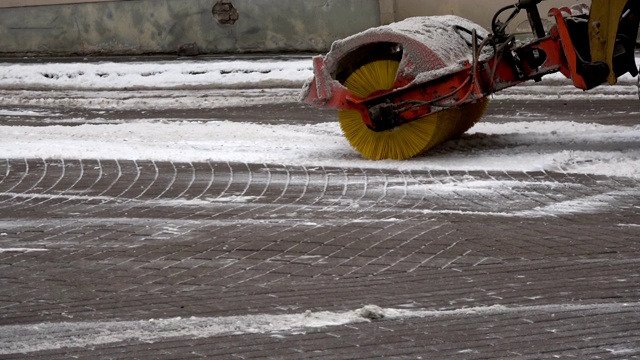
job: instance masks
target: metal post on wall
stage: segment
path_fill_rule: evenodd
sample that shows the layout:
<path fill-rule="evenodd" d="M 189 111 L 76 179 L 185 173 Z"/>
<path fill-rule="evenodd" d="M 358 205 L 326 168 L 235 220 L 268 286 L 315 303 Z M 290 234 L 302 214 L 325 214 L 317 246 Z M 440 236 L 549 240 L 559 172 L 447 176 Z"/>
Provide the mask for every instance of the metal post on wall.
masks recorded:
<path fill-rule="evenodd" d="M 35 6 L 61 5 L 73 4 L 86 3 L 105 2 L 122 1 L 130 1 L 128 0 L 0 0 L 0 8 L 30 7 Z"/>
<path fill-rule="evenodd" d="M 392 23 L 396 21 L 396 0 L 379 0 L 380 15 L 380 19 L 381 25 L 386 25 Z"/>

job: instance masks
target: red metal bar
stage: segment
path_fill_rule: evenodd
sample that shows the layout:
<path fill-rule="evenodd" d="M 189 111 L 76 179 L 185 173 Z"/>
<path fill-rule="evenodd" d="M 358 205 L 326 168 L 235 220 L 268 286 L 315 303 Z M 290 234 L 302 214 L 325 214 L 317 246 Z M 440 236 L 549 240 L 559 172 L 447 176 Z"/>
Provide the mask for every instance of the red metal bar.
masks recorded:
<path fill-rule="evenodd" d="M 562 40 L 562 48 L 567 60 L 567 69 L 569 70 L 569 74 L 564 76 L 571 78 L 576 87 L 584 90 L 589 89 L 583 77 L 577 73 L 578 62 L 577 55 L 565 20 L 561 10 L 557 9 L 551 9 L 550 14 L 555 17 L 558 31 Z M 569 9 L 569 14 L 571 13 Z"/>
<path fill-rule="evenodd" d="M 563 53 L 563 49 L 559 34 L 554 28 L 548 37 L 515 49 L 506 51 L 501 57 L 495 57 L 486 62 L 481 62 L 475 67 L 476 73 L 472 74 L 474 66 L 469 62 L 461 69 L 453 73 L 423 82 L 415 82 L 403 89 L 397 89 L 377 92 L 364 99 L 359 98 L 350 93 L 335 89 L 334 97 L 344 95 L 338 102 L 336 98 L 331 99 L 331 103 L 338 105 L 338 108 L 356 110 L 360 112 L 365 123 L 372 129 L 377 129 L 381 127 L 372 120 L 369 114 L 369 108 L 381 103 L 393 103 L 402 108 L 401 104 L 415 102 L 424 104 L 400 113 L 394 121 L 394 126 L 404 124 L 448 108 L 474 102 L 481 98 L 506 88 L 534 79 L 538 79 L 544 75 L 560 71 L 566 74 L 571 72 Z M 546 58 L 537 66 L 531 66 L 530 61 L 535 53 Z"/>

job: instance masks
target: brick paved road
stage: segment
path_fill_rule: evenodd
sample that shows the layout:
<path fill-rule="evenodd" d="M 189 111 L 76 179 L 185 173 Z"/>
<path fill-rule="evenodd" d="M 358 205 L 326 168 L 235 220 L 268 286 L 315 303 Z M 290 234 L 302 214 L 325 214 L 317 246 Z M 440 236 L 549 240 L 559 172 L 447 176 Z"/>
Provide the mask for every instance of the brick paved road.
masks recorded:
<path fill-rule="evenodd" d="M 235 163 L 176 163 L 151 161 L 0 159 L 0 358 L 256 358 L 528 358 L 640 358 L 640 193 L 638 179 L 554 173 L 394 171 Z M 273 329 L 276 316 L 260 325 L 260 315 L 297 315 L 309 319 L 322 312 L 352 312 L 370 304 L 407 312 L 401 317 L 388 310 L 384 319 L 369 321 L 362 317 L 339 325 Z M 531 114 L 528 103 L 507 101 L 494 103 L 486 121 L 499 121 L 505 113 Z M 601 113 L 585 111 L 584 121 L 612 122 L 615 104 L 588 102 L 556 106 L 601 107 Z M 618 120 L 628 124 L 632 117 L 622 114 Z M 222 322 L 230 326 L 217 332 L 216 328 Z M 277 105 L 272 111 L 287 111 Z"/>

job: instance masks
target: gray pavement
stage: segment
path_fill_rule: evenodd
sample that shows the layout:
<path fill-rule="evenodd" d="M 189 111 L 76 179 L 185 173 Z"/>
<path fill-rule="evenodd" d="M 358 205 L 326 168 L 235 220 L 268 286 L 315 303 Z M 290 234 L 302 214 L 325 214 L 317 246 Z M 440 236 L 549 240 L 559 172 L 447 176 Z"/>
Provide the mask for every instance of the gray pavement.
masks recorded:
<path fill-rule="evenodd" d="M 640 193 L 638 179 L 548 172 L 490 172 L 406 171 L 233 163 L 181 163 L 156 161 L 0 159 L 0 246 L 10 251 L 0 252 L 0 340 L 0 359 L 115 358 L 184 359 L 188 358 L 459 359 L 523 358 L 640 359 Z M 262 315 L 338 313 L 360 309 L 367 305 L 412 311 L 411 315 L 334 325 L 261 332 L 247 329 L 238 321 L 235 330 L 202 337 L 188 331 L 140 336 L 135 331 L 123 341 L 100 340 L 108 334 L 113 340 L 123 321 L 139 331 L 152 319 L 173 319 L 180 325 L 191 319 L 256 319 Z M 533 101 L 494 101 L 483 121 L 549 119 L 636 125 L 638 101 L 548 101 L 543 107 Z M 279 121 L 300 122 L 310 118 L 335 122 L 335 114 L 288 104 L 223 110 L 231 120 L 246 120 L 266 111 Z M 485 191 L 463 186 L 468 181 L 509 181 L 513 188 Z M 428 185 L 461 184 L 458 191 L 428 191 Z M 99 114 L 105 122 L 127 119 L 127 112 Z M 3 124 L 29 125 L 29 118 L 4 117 Z M 92 338 L 82 343 L 65 343 L 82 332 Z M 86 328 L 72 332 L 64 324 L 86 324 Z M 585 211 L 576 205 L 588 201 L 597 205 Z M 175 117 L 187 119 L 194 116 L 188 110 Z M 152 120 L 153 110 L 144 113 Z"/>

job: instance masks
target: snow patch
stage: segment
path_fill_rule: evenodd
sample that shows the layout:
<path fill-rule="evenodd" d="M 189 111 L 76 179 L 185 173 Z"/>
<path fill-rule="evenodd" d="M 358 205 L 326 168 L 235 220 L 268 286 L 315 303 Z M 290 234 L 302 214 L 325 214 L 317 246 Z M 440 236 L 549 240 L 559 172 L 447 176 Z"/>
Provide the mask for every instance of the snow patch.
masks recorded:
<path fill-rule="evenodd" d="M 40 252 L 44 252 L 49 250 L 47 249 L 27 248 L 0 248 L 0 253 L 18 252 L 21 253 Z M 2 236 L 6 236 L 6 233 L 1 233 L 5 235 Z"/>
<path fill-rule="evenodd" d="M 343 135 L 337 122 L 308 125 L 275 125 L 221 121 L 211 121 L 206 123 L 184 122 L 160 123 L 131 122 L 120 124 L 86 124 L 72 127 L 64 126 L 31 127 L 23 126 L 0 126 L 0 158 L 95 159 L 114 159 L 188 162 L 209 161 L 284 164 L 295 166 L 315 166 L 409 170 L 512 171 L 517 172 L 547 171 L 633 177 L 640 175 L 640 127 L 614 126 L 570 122 L 480 123 L 460 139 L 450 141 L 423 156 L 404 161 L 372 161 L 364 159 L 352 149 Z M 469 182 L 461 185 L 476 191 L 514 185 L 509 183 L 498 184 Z M 443 184 L 438 190 L 451 190 L 455 185 Z"/>
<path fill-rule="evenodd" d="M 246 203 L 254 201 L 260 198 L 259 196 L 237 196 L 233 195 L 235 196 L 229 196 L 213 198 L 207 198 L 206 200 L 213 202 L 220 202 L 241 203 Z"/>
<path fill-rule="evenodd" d="M 107 91 L 89 90 L 85 91 L 67 90 L 50 91 L 22 90 L 0 90 L 0 105 L 7 106 L 21 106 L 77 108 L 100 110 L 117 110 L 146 108 L 161 109 L 193 109 L 198 108 L 213 109 L 227 107 L 259 106 L 265 104 L 296 103 L 299 90 L 280 88 L 274 89 L 262 88 L 264 89 L 186 90 L 170 90 L 121 91 L 115 90 Z M 211 120 L 210 116 L 202 120 Z"/>
<path fill-rule="evenodd" d="M 299 88 L 304 81 L 313 76 L 311 59 L 303 59 L 255 61 L 234 60 L 236 61 L 202 60 L 153 62 L 132 62 L 122 63 L 110 62 L 88 63 L 79 62 L 61 63 L 44 63 L 30 64 L 10 63 L 0 64 L 0 88 L 9 89 L 96 89 L 131 90 L 169 88 L 226 88 L 267 87 L 271 86 Z"/>
<path fill-rule="evenodd" d="M 43 117 L 52 116 L 53 114 L 49 112 L 42 111 L 22 110 L 14 110 L 0 109 L 0 116 L 15 117 L 29 116 L 30 117 Z"/>
<path fill-rule="evenodd" d="M 392 190 L 406 190 L 408 192 L 430 192 L 442 194 L 445 193 L 467 193 L 471 194 L 478 193 L 485 193 L 489 194 L 501 191 L 509 191 L 520 188 L 532 188 L 530 187 L 552 189 L 561 186 L 567 186 L 571 184 L 562 184 L 555 182 L 512 181 L 506 180 L 465 180 L 455 181 L 450 179 L 443 182 L 437 182 L 406 186 L 402 185 L 393 186 L 389 186 L 385 189 Z"/>
<path fill-rule="evenodd" d="M 523 313 L 532 313 L 545 316 L 563 312 L 577 312 L 583 314 L 603 314 L 640 309 L 640 303 L 603 303 L 599 304 L 556 304 L 514 307 L 499 305 L 454 309 L 432 310 L 384 308 L 374 305 L 369 305 L 357 310 L 338 312 L 321 311 L 315 312 L 308 310 L 302 313 L 290 314 L 262 314 L 205 318 L 201 317 L 157 319 L 125 321 L 67 322 L 0 326 L 0 354 L 4 355 L 8 354 L 27 353 L 73 347 L 88 347 L 126 341 L 152 342 L 173 338 L 208 338 L 222 336 L 265 333 L 277 336 L 283 333 L 304 336 L 306 329 L 331 327 L 357 323 L 412 318 L 496 316 Z M 613 348 L 607 351 L 627 354 L 630 349 L 621 348 Z"/>

